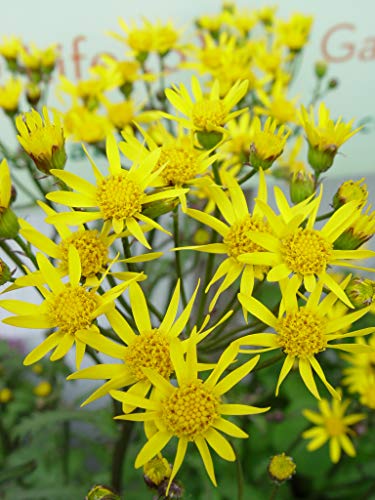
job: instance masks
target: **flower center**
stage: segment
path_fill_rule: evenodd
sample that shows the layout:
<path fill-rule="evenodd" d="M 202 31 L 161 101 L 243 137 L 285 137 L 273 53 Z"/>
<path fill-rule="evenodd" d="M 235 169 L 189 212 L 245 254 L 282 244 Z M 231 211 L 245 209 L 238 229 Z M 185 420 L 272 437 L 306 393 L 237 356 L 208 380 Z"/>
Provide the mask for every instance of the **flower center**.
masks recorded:
<path fill-rule="evenodd" d="M 310 310 L 305 307 L 301 307 L 296 311 L 288 314 L 277 323 L 276 330 L 278 337 L 278 342 L 280 346 L 285 353 L 290 355 L 305 358 L 325 350 L 327 343 L 325 335 L 325 323 L 323 319 Z"/>
<path fill-rule="evenodd" d="M 290 478 L 295 471 L 296 470 L 296 466 L 292 458 L 288 456 L 284 453 L 273 456 L 270 462 L 268 470 L 271 477 L 277 481 L 284 481 Z"/>
<path fill-rule="evenodd" d="M 331 436 L 337 436 L 341 435 L 346 434 L 347 429 L 341 418 L 335 416 L 325 417 L 324 424 L 328 434 Z"/>
<path fill-rule="evenodd" d="M 315 230 L 299 228 L 299 229 L 282 240 L 281 245 L 281 253 L 285 263 L 292 271 L 303 275 L 314 274 L 319 274 L 325 270 L 332 254 L 332 244 L 325 239 Z"/>
<path fill-rule="evenodd" d="M 56 295 L 48 303 L 48 315 L 55 325 L 59 328 L 62 333 L 74 335 L 78 331 L 88 329 L 91 325 L 93 320 L 92 315 L 98 305 L 94 291 L 89 291 L 79 286 L 73 287 L 68 285 L 63 291 Z"/>
<path fill-rule="evenodd" d="M 77 249 L 80 259 L 82 268 L 82 276 L 86 277 L 93 276 L 103 271 L 108 259 L 108 249 L 101 238 L 99 232 L 96 230 L 81 230 L 83 231 L 78 231 L 59 243 L 61 257 L 60 267 L 63 272 L 67 272 L 68 268 L 68 256 L 69 246 L 72 245 Z"/>
<path fill-rule="evenodd" d="M 249 231 L 270 232 L 268 225 L 259 217 L 253 216 L 249 214 L 242 220 L 234 224 L 233 225 L 228 233 L 222 241 L 228 246 L 228 255 L 235 258 L 243 254 L 264 251 L 264 248 L 252 241 L 247 234 Z"/>
<path fill-rule="evenodd" d="M 166 146 L 161 149 L 161 153 L 157 168 L 166 163 L 168 163 L 160 175 L 166 183 L 172 185 L 181 185 L 194 178 L 197 174 L 198 169 L 197 154 L 193 148 L 184 148 L 180 146 L 174 146 L 166 147 Z"/>
<path fill-rule="evenodd" d="M 161 417 L 167 429 L 177 437 L 193 440 L 197 437 L 202 435 L 211 427 L 213 423 L 219 416 L 218 408 L 220 400 L 204 387 L 201 380 L 197 380 L 176 389 L 170 397 L 163 402 Z"/>
<path fill-rule="evenodd" d="M 125 362 L 132 373 L 138 380 L 142 380 L 146 378 L 141 368 L 152 368 L 165 378 L 168 378 L 173 371 L 173 367 L 170 356 L 170 344 L 167 335 L 158 329 L 152 329 L 151 331 L 143 332 L 135 340 L 126 350 L 125 357 Z"/>
<path fill-rule="evenodd" d="M 203 99 L 193 105 L 192 113 L 193 123 L 196 128 L 200 130 L 211 131 L 216 129 L 224 124 L 227 117 L 227 110 L 225 106 L 222 101 L 218 100 L 213 100 Z"/>
<path fill-rule="evenodd" d="M 127 177 L 127 175 L 114 175 L 103 179 L 98 186 L 97 193 L 97 201 L 105 219 L 109 219 L 113 218 L 121 220 L 131 217 L 137 213 L 141 212 L 142 206 L 142 200 L 143 192 L 139 185 Z"/>

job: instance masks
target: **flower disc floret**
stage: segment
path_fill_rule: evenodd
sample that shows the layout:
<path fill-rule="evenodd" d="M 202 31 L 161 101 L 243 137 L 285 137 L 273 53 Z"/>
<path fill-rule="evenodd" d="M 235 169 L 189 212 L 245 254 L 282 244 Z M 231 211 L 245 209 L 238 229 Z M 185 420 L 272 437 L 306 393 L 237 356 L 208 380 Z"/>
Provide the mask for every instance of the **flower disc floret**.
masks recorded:
<path fill-rule="evenodd" d="M 210 131 L 215 130 L 219 127 L 224 126 L 228 113 L 226 107 L 223 102 L 217 99 L 207 100 L 209 99 L 204 99 L 197 102 L 193 105 L 192 113 L 193 123 L 196 128 L 200 130 Z"/>
<path fill-rule="evenodd" d="M 219 411 L 219 399 L 210 391 L 204 387 L 202 381 L 198 379 L 178 388 L 163 402 L 161 418 L 168 431 L 180 438 L 185 438 L 191 441 L 203 435 L 212 425 L 216 419 L 220 417 Z"/>
<path fill-rule="evenodd" d="M 193 179 L 197 174 L 199 165 L 198 164 L 196 151 L 192 148 L 185 148 L 178 146 L 166 146 L 161 149 L 160 157 L 157 168 L 166 163 L 166 166 L 161 174 L 161 176 L 167 184 L 176 185 L 176 184 L 181 185 Z"/>
<path fill-rule="evenodd" d="M 342 419 L 342 417 L 338 417 L 333 415 L 330 416 L 325 418 L 324 421 L 324 425 L 328 434 L 329 435 L 333 437 L 334 436 L 339 436 L 348 432 L 348 428 L 347 427 L 344 423 Z"/>
<path fill-rule="evenodd" d="M 60 266 L 64 272 L 68 270 L 68 262 L 69 246 L 72 245 L 77 249 L 80 259 L 82 271 L 82 276 L 86 277 L 95 275 L 100 272 L 102 272 L 107 262 L 108 256 L 108 249 L 104 242 L 101 239 L 98 230 L 81 230 L 74 233 L 69 237 L 65 239 L 60 243 L 61 261 Z"/>
<path fill-rule="evenodd" d="M 146 379 L 142 368 L 150 368 L 156 371 L 165 378 L 169 377 L 173 371 L 173 367 L 170 355 L 170 343 L 168 337 L 163 332 L 158 329 L 152 329 L 151 331 L 142 333 L 142 335 L 137 336 L 133 343 L 127 347 L 124 360 L 131 373 L 139 380 Z"/>
<path fill-rule="evenodd" d="M 97 196 L 97 201 L 105 219 L 109 219 L 113 218 L 121 220 L 134 216 L 137 213 L 141 212 L 143 192 L 140 186 L 126 175 L 112 175 L 105 178 L 99 183 L 96 196 Z"/>
<path fill-rule="evenodd" d="M 279 320 L 276 330 L 278 337 L 278 342 L 284 353 L 294 356 L 300 357 L 309 357 L 325 350 L 327 345 L 325 333 L 325 321 L 312 311 L 305 307 L 301 307 L 296 312 L 287 313 L 285 317 Z"/>
<path fill-rule="evenodd" d="M 228 247 L 228 255 L 235 258 L 242 254 L 262 251 L 263 249 L 261 246 L 253 242 L 248 235 L 248 231 L 269 232 L 269 227 L 260 217 L 249 215 L 248 215 L 242 220 L 234 224 L 233 225 L 223 241 Z"/>
<path fill-rule="evenodd" d="M 284 238 L 281 243 L 281 252 L 283 259 L 286 264 L 292 271 L 303 275 L 318 274 L 322 272 L 326 269 L 327 265 L 331 258 L 333 249 L 332 244 L 323 237 L 318 231 L 310 229 L 299 228 L 297 231 Z"/>
<path fill-rule="evenodd" d="M 72 335 L 81 330 L 86 330 L 91 326 L 93 319 L 93 313 L 97 307 L 98 303 L 94 291 L 90 291 L 80 286 L 73 286 L 67 285 L 63 291 L 52 297 L 54 298 L 48 302 L 48 315 L 55 326 L 59 328 L 62 333 Z"/>

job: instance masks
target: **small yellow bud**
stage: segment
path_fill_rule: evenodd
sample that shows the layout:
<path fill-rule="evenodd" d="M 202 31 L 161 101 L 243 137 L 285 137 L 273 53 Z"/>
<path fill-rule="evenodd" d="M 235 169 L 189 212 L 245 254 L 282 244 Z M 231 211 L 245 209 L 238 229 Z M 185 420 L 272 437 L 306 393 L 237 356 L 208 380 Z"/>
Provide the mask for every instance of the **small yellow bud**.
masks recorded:
<path fill-rule="evenodd" d="M 40 375 L 43 371 L 43 366 L 39 363 L 36 364 L 31 367 L 31 368 L 34 373 Z"/>
<path fill-rule="evenodd" d="M 121 500 L 119 496 L 111 489 L 108 487 L 101 485 L 96 485 L 90 490 L 88 494 L 85 498 L 85 500 Z"/>
<path fill-rule="evenodd" d="M 206 229 L 200 228 L 195 232 L 195 233 L 193 236 L 193 240 L 195 244 L 199 245 L 203 245 L 208 243 L 210 241 L 210 237 L 209 233 Z"/>
<path fill-rule="evenodd" d="M 321 79 L 326 75 L 328 66 L 327 67 L 327 63 L 324 61 L 317 61 L 315 64 L 315 73 L 317 77 L 317 78 Z"/>
<path fill-rule="evenodd" d="M 292 202 L 295 204 L 299 203 L 303 201 L 313 194 L 315 189 L 315 185 L 314 180 L 311 174 L 307 172 L 301 170 L 293 174 L 290 184 L 290 194 Z"/>
<path fill-rule="evenodd" d="M 10 280 L 11 276 L 11 273 L 9 268 L 5 262 L 0 258 L 0 286 L 6 283 Z"/>
<path fill-rule="evenodd" d="M 160 456 L 155 457 L 144 465 L 143 469 L 144 477 L 146 484 L 152 488 L 159 486 L 165 479 L 169 479 L 171 472 L 171 466 L 165 458 L 160 455 Z"/>
<path fill-rule="evenodd" d="M 368 306 L 374 302 L 375 298 L 375 282 L 369 279 L 356 277 L 351 279 L 345 290 L 345 291 L 354 307 L 357 308 L 362 308 Z"/>
<path fill-rule="evenodd" d="M 13 395 L 12 391 L 8 388 L 2 388 L 4 389 L 0 389 L 0 404 L 3 403 L 3 404 L 7 403 L 12 399 Z"/>
<path fill-rule="evenodd" d="M 363 178 L 358 181 L 349 180 L 342 183 L 333 198 L 333 204 L 334 209 L 338 209 L 341 206 L 351 201 L 355 200 L 365 204 L 367 200 L 368 196 L 367 184 L 363 184 L 365 179 Z"/>
<path fill-rule="evenodd" d="M 45 397 L 49 396 L 52 391 L 52 387 L 50 383 L 47 381 L 43 381 L 33 388 L 33 392 L 36 396 L 44 398 Z"/>
<path fill-rule="evenodd" d="M 270 461 L 268 467 L 268 472 L 272 480 L 279 484 L 280 484 L 292 477 L 296 470 L 296 465 L 291 457 L 287 456 L 284 452 L 280 454 L 273 456 Z"/>
<path fill-rule="evenodd" d="M 33 82 L 29 82 L 26 87 L 26 98 L 28 102 L 31 106 L 36 106 L 38 103 L 41 97 L 41 92 L 40 88 L 37 84 Z"/>

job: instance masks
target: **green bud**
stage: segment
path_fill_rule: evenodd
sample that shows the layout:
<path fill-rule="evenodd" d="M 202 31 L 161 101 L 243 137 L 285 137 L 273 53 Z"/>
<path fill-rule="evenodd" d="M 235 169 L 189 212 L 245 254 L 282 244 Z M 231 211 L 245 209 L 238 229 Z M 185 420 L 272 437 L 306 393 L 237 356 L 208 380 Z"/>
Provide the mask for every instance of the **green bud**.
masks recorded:
<path fill-rule="evenodd" d="M 335 194 L 333 198 L 332 205 L 335 210 L 349 202 L 355 200 L 365 204 L 368 197 L 368 193 L 366 184 L 363 184 L 364 178 L 360 179 L 362 180 L 357 181 L 349 180 L 342 183 Z"/>
<path fill-rule="evenodd" d="M 18 235 L 20 227 L 18 221 L 16 214 L 9 208 L 0 207 L 0 238 L 7 239 L 13 239 Z"/>
<path fill-rule="evenodd" d="M 26 87 L 26 98 L 29 104 L 33 106 L 37 105 L 41 97 L 41 92 L 40 88 L 37 84 L 33 82 L 29 82 Z"/>
<path fill-rule="evenodd" d="M 139 52 L 136 57 L 136 60 L 142 65 L 147 60 L 149 53 L 147 52 Z"/>
<path fill-rule="evenodd" d="M 326 75 L 328 66 L 327 67 L 327 63 L 324 61 L 317 61 L 315 64 L 315 74 L 319 80 L 320 79 L 321 79 Z"/>
<path fill-rule="evenodd" d="M 311 166 L 315 172 L 319 174 L 328 170 L 332 166 L 335 156 L 337 152 L 337 147 L 334 145 L 329 146 L 326 150 L 322 151 L 317 148 L 315 148 L 309 144 L 308 155 L 308 161 Z"/>
<path fill-rule="evenodd" d="M 303 201 L 313 194 L 315 190 L 315 185 L 314 181 L 312 177 L 308 172 L 299 171 L 293 175 L 290 184 L 290 196 L 293 203 L 297 204 Z"/>
<path fill-rule="evenodd" d="M 256 148 L 254 144 L 252 143 L 250 147 L 249 163 L 253 169 L 258 170 L 261 168 L 265 170 L 269 169 L 277 158 L 281 155 L 282 151 L 282 149 L 279 154 L 265 158 L 259 155 Z"/>
<path fill-rule="evenodd" d="M 368 306 L 372 304 L 375 299 L 375 282 L 371 280 L 358 277 L 356 277 L 351 279 L 345 290 L 345 291 L 354 307 L 359 309 Z"/>
<path fill-rule="evenodd" d="M 142 210 L 142 214 L 152 219 L 154 219 L 160 216 L 170 212 L 174 210 L 178 206 L 179 202 L 178 198 L 171 199 L 158 201 L 157 201 L 144 204 Z"/>
<path fill-rule="evenodd" d="M 125 82 L 124 84 L 120 86 L 120 91 L 126 99 L 130 99 L 129 98 L 133 90 L 133 83 L 129 82 Z"/>
<path fill-rule="evenodd" d="M 2 285 L 6 283 L 10 280 L 11 276 L 11 273 L 9 268 L 5 262 L 0 258 L 0 285 Z"/>
<path fill-rule="evenodd" d="M 93 487 L 85 498 L 85 500 L 121 500 L 120 496 L 116 494 L 113 490 L 108 487 L 102 485 L 98 485 Z"/>
<path fill-rule="evenodd" d="M 338 79 L 334 78 L 333 78 L 329 80 L 328 84 L 328 88 L 331 89 L 336 89 L 334 88 L 338 87 L 339 83 Z"/>
<path fill-rule="evenodd" d="M 200 144 L 203 148 L 207 150 L 211 150 L 215 148 L 220 142 L 222 139 L 223 135 L 221 132 L 211 131 L 210 132 L 206 131 L 197 131 L 197 137 Z"/>

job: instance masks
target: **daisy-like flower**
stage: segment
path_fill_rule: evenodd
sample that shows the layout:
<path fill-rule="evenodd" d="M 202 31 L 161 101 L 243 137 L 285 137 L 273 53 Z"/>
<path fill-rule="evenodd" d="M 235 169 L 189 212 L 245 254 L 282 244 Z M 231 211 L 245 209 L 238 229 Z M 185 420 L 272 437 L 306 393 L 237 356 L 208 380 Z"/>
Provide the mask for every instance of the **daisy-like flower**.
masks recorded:
<path fill-rule="evenodd" d="M 295 53 L 299 51 L 307 44 L 313 21 L 313 17 L 304 15 L 299 13 L 294 13 L 288 21 L 278 20 L 277 27 L 278 42 L 286 46 L 290 51 Z"/>
<path fill-rule="evenodd" d="M 160 114 L 156 111 L 142 111 L 141 106 L 129 99 L 114 104 L 104 97 L 101 99 L 107 110 L 109 120 L 116 128 L 119 132 L 125 128 L 130 128 L 138 123 L 148 123 L 160 119 Z"/>
<path fill-rule="evenodd" d="M 357 217 L 341 236 L 335 241 L 334 246 L 335 249 L 350 250 L 355 250 L 371 239 L 375 232 L 375 211 L 370 212 L 371 208 L 370 204 L 363 213 L 358 213 Z"/>
<path fill-rule="evenodd" d="M 16 121 L 16 126 L 20 135 L 16 136 L 26 152 L 32 159 L 39 170 L 48 175 L 52 168 L 59 169 L 64 168 L 67 158 L 64 145 L 65 141 L 63 127 L 57 112 L 53 112 L 53 122 L 51 122 L 47 108 L 43 106 L 43 117 L 34 109 L 27 113 L 17 116 Z"/>
<path fill-rule="evenodd" d="M 97 183 L 93 185 L 80 177 L 67 171 L 53 170 L 54 175 L 77 192 L 58 191 L 47 194 L 48 199 L 66 206 L 74 207 L 93 208 L 95 211 L 75 211 L 68 213 L 60 213 L 47 218 L 47 222 L 54 223 L 58 221 L 71 225 L 76 225 L 95 220 L 111 221 L 114 231 L 118 235 L 126 228 L 130 234 L 146 247 L 150 247 L 139 224 L 141 222 L 169 234 L 162 226 L 142 213 L 143 205 L 151 202 L 176 198 L 185 191 L 181 189 L 168 189 L 148 194 L 145 191 L 160 174 L 165 166 L 154 170 L 160 155 L 160 150 L 156 150 L 148 155 L 145 159 L 138 164 L 133 164 L 129 170 L 122 168 L 118 148 L 114 138 L 111 134 L 107 139 L 107 146 L 106 150 L 109 163 L 109 175 L 105 176 L 101 173 L 86 150 L 89 159 L 95 175 Z"/>
<path fill-rule="evenodd" d="M 22 47 L 19 55 L 22 63 L 27 69 L 34 71 L 38 71 L 40 70 L 47 73 L 51 73 L 55 66 L 57 60 L 60 54 L 59 48 L 57 44 L 53 44 L 49 46 L 45 49 L 39 49 L 33 42 L 26 48 Z"/>
<path fill-rule="evenodd" d="M 186 87 L 182 84 L 178 87 L 173 85 L 173 89 L 166 89 L 165 93 L 172 106 L 186 116 L 186 118 L 178 117 L 171 115 L 166 115 L 167 118 L 175 120 L 184 127 L 192 130 L 198 132 L 198 138 L 203 147 L 207 146 L 202 142 L 208 133 L 218 133 L 215 146 L 220 140 L 225 131 L 224 126 L 228 121 L 242 113 L 245 110 L 230 111 L 245 95 L 247 91 L 248 85 L 248 81 L 237 81 L 222 99 L 220 96 L 220 89 L 219 82 L 215 81 L 208 96 L 204 94 L 197 78 L 193 76 L 191 84 L 194 101 L 190 96 Z"/>
<path fill-rule="evenodd" d="M 0 53 L 9 64 L 16 61 L 22 47 L 22 42 L 20 38 L 13 36 L 2 36 L 2 41 L 0 44 Z"/>
<path fill-rule="evenodd" d="M 29 365 L 38 361 L 46 355 L 49 351 L 54 350 L 50 358 L 52 362 L 65 356 L 74 344 L 76 349 L 76 365 L 79 369 L 87 345 L 79 338 L 79 334 L 85 331 L 93 335 L 98 332 L 98 328 L 94 323 L 97 317 L 114 309 L 114 300 L 123 293 L 130 282 L 123 282 L 100 296 L 95 289 L 90 289 L 80 284 L 81 276 L 81 264 L 78 252 L 72 245 L 69 250 L 69 282 L 62 281 L 61 275 L 44 255 L 40 254 L 36 256 L 42 280 L 38 274 L 35 278 L 33 285 L 38 289 L 44 298 L 43 302 L 39 305 L 20 300 L 0 300 L 0 307 L 17 315 L 3 319 L 4 323 L 22 328 L 57 329 L 25 357 L 24 364 Z"/>
<path fill-rule="evenodd" d="M 265 412 L 270 408 L 261 408 L 240 404 L 231 404 L 223 401 L 223 396 L 254 368 L 258 360 L 256 356 L 220 380 L 221 376 L 233 361 L 237 353 L 237 347 L 231 346 L 224 351 L 208 378 L 204 381 L 198 377 L 198 367 L 195 336 L 190 336 L 186 357 L 179 343 L 171 343 L 171 359 L 177 380 L 177 386 L 168 381 L 154 370 L 144 368 L 144 373 L 156 389 L 152 397 L 148 399 L 119 391 L 111 391 L 111 396 L 127 405 L 137 406 L 145 410 L 144 412 L 121 415 L 115 418 L 125 420 L 144 421 L 148 440 L 136 457 L 135 468 L 141 467 L 155 456 L 174 438 L 178 439 L 177 451 L 169 481 L 170 485 L 181 466 L 185 456 L 189 442 L 193 442 L 197 447 L 209 477 L 216 487 L 216 482 L 213 462 L 208 445 L 224 460 L 235 461 L 235 454 L 231 446 L 221 433 L 222 432 L 232 437 L 246 438 L 247 434 L 234 424 L 222 417 L 229 415 L 250 415 Z"/>
<path fill-rule="evenodd" d="M 90 111 L 86 108 L 81 106 L 74 106 L 64 114 L 64 131 L 71 141 L 72 140 L 78 142 L 85 142 L 89 144 L 94 144 L 105 140 L 108 135 L 113 131 L 113 126 L 107 117 L 99 114 L 95 111 Z"/>
<path fill-rule="evenodd" d="M 340 396 L 329 383 L 317 358 L 318 354 L 328 349 L 335 349 L 350 352 L 366 352 L 368 347 L 353 343 L 332 343 L 332 341 L 367 335 L 375 331 L 375 327 L 370 327 L 347 333 L 342 333 L 342 329 L 350 325 L 367 313 L 370 308 L 366 308 L 347 314 L 343 311 L 342 317 L 330 317 L 330 311 L 338 299 L 332 291 L 321 302 L 322 284 L 318 285 L 306 300 L 304 305 L 299 305 L 297 295 L 300 285 L 299 279 L 295 275 L 282 288 L 282 300 L 277 317 L 263 304 L 255 298 L 239 294 L 239 301 L 246 310 L 272 328 L 271 332 L 248 335 L 238 339 L 234 342 L 242 347 L 240 351 L 250 354 L 275 350 L 281 350 L 286 356 L 276 386 L 276 396 L 281 384 L 297 362 L 301 377 L 309 391 L 319 400 L 320 396 L 313 375 L 313 369 L 328 390 L 336 399 Z M 350 279 L 350 275 L 339 285 L 343 290 Z M 252 349 L 242 349 L 246 346 Z"/>
<path fill-rule="evenodd" d="M 274 83 L 270 94 L 266 93 L 263 89 L 257 91 L 257 95 L 263 106 L 254 106 L 254 112 L 261 115 L 269 116 L 281 124 L 288 123 L 298 123 L 296 103 L 298 97 L 290 99 L 287 97 L 285 85 L 279 80 Z"/>
<path fill-rule="evenodd" d="M 319 107 L 318 114 L 318 122 L 315 124 L 314 109 L 311 105 L 309 114 L 302 105 L 300 116 L 301 123 L 305 131 L 307 139 L 309 145 L 308 158 L 310 164 L 318 174 L 329 169 L 332 165 L 336 154 L 340 146 L 359 131 L 362 127 L 361 126 L 352 131 L 353 119 L 347 123 L 342 122 L 341 116 L 335 123 L 330 117 L 330 112 L 322 101 Z"/>
<path fill-rule="evenodd" d="M 149 27 L 145 25 L 139 28 L 133 21 L 130 26 L 122 19 L 120 17 L 119 22 L 121 29 L 125 32 L 125 37 L 116 33 L 110 32 L 109 34 L 114 38 L 128 45 L 132 50 L 136 57 L 140 62 L 144 62 L 147 57 L 148 53 L 152 52 L 153 46 L 153 34 Z"/>
<path fill-rule="evenodd" d="M 267 266 L 271 268 L 267 276 L 268 281 L 280 281 L 292 275 L 297 275 L 299 285 L 303 282 L 306 289 L 310 292 L 314 290 L 317 280 L 321 282 L 332 291 L 348 306 L 352 307 L 344 291 L 331 276 L 329 272 L 329 266 L 338 266 L 358 269 L 357 265 L 347 261 L 367 259 L 375 256 L 375 252 L 368 250 L 336 250 L 334 245 L 336 240 L 346 231 L 357 218 L 361 210 L 356 201 L 348 203 L 337 210 L 321 229 L 314 229 L 316 218 L 322 195 L 322 190 L 316 199 L 307 203 L 306 200 L 294 206 L 292 210 L 280 189 L 276 187 L 274 192 L 277 205 L 281 213 L 279 216 L 268 206 L 262 201 L 257 201 L 272 231 L 268 233 L 252 232 L 248 234 L 250 239 L 264 249 L 264 251 L 238 256 L 240 262 Z M 293 216 L 294 211 L 301 206 L 298 216 Z"/>
<path fill-rule="evenodd" d="M 0 86 L 0 106 L 4 111 L 4 112 L 12 115 L 17 112 L 21 93 L 23 88 L 22 83 L 20 79 L 10 78 L 4 85 Z"/>
<path fill-rule="evenodd" d="M 349 456 L 353 457 L 357 454 L 349 436 L 356 436 L 356 432 L 350 427 L 366 418 L 365 414 L 356 413 L 352 414 L 346 414 L 351 400 L 345 400 L 341 402 L 337 399 L 332 401 L 331 405 L 327 399 L 322 399 L 318 404 L 320 413 L 307 409 L 303 410 L 303 414 L 308 420 L 312 422 L 315 426 L 303 432 L 301 437 L 312 440 L 307 445 L 308 451 L 314 451 L 322 446 L 329 440 L 329 452 L 330 458 L 333 463 L 339 462 L 342 450 Z"/>
<path fill-rule="evenodd" d="M 153 327 L 145 296 L 138 283 L 134 282 L 129 285 L 130 297 L 130 303 L 135 323 L 138 331 L 134 331 L 123 317 L 115 310 L 107 313 L 107 317 L 114 330 L 125 345 L 113 342 L 99 333 L 81 332 L 80 339 L 98 351 L 123 362 L 113 364 L 107 363 L 89 367 L 70 375 L 67 379 L 108 379 L 108 381 L 87 398 L 83 405 L 87 404 L 107 394 L 113 389 L 118 389 L 126 387 L 129 394 L 144 397 L 150 391 L 151 383 L 144 373 L 144 368 L 151 368 L 168 381 L 174 370 L 171 355 L 171 343 L 180 342 L 182 350 L 186 350 L 186 341 L 179 340 L 180 335 L 187 325 L 198 289 L 198 285 L 186 306 L 177 317 L 180 300 L 180 282 L 178 282 L 163 319 L 159 326 Z M 207 330 L 203 330 L 207 320 L 198 332 L 198 341 L 203 340 L 211 331 L 228 318 L 229 314 Z M 125 412 L 132 411 L 133 406 L 123 408 Z M 196 325 L 192 332 L 198 331 Z"/>
<path fill-rule="evenodd" d="M 206 292 L 220 279 L 224 278 L 209 306 L 209 312 L 213 309 L 221 293 L 231 286 L 242 273 L 240 289 L 245 295 L 251 295 L 253 289 L 255 278 L 262 279 L 267 269 L 266 267 L 252 264 L 248 265 L 239 261 L 239 256 L 253 252 L 262 252 L 262 248 L 251 240 L 248 236 L 248 232 L 267 232 L 270 228 L 264 218 L 264 214 L 257 201 L 261 200 L 267 204 L 267 189 L 263 171 L 259 170 L 259 179 L 258 197 L 252 213 L 250 213 L 244 193 L 234 177 L 225 171 L 221 174 L 223 183 L 228 187 L 228 197 L 219 186 L 212 186 L 208 188 L 225 222 L 220 219 L 195 209 L 187 209 L 187 214 L 217 232 L 222 238 L 222 242 L 180 248 L 175 250 L 191 249 L 197 251 L 226 255 L 225 259 L 219 266 L 207 287 Z"/>
<path fill-rule="evenodd" d="M 250 155 L 249 159 L 252 167 L 256 169 L 262 168 L 264 170 L 270 168 L 275 160 L 281 155 L 284 149 L 287 139 L 292 131 L 286 129 L 284 125 L 282 125 L 277 129 L 278 122 L 270 117 L 266 119 L 263 130 L 259 117 L 255 116 L 253 119 L 251 127 L 252 137 L 250 148 Z"/>

